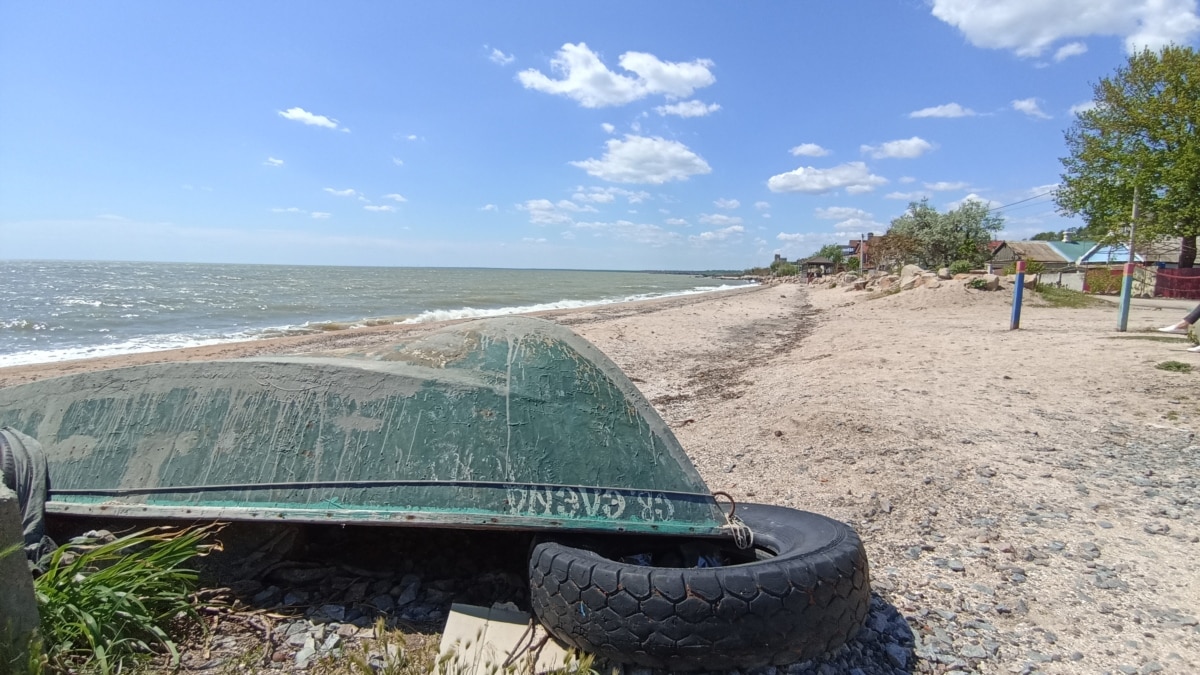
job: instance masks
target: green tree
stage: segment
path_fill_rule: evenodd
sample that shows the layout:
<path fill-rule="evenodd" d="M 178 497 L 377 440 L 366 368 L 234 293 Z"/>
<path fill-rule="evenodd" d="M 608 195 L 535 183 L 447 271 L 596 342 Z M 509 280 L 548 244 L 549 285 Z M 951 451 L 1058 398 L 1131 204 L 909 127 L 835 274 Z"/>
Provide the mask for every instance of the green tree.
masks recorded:
<path fill-rule="evenodd" d="M 1128 63 L 1093 87 L 1094 108 L 1081 112 L 1064 135 L 1069 155 L 1061 159 L 1065 171 L 1055 199 L 1062 214 L 1084 216 L 1090 236 L 1110 241 L 1127 238 L 1135 189 L 1142 217 L 1138 221 L 1139 240 L 1178 236 L 1182 244 L 1180 267 L 1193 267 L 1196 255 L 1196 238 L 1200 231 L 1200 54 L 1190 47 L 1169 46 L 1158 52 L 1147 50 L 1131 56 Z"/>
<path fill-rule="evenodd" d="M 1053 231 L 1048 231 L 1035 234 L 1030 239 L 1034 241 L 1057 241 L 1061 239 L 1062 235 L 1062 231 L 1057 232 Z"/>
<path fill-rule="evenodd" d="M 976 265 L 982 264 L 988 257 L 987 245 L 993 234 L 1001 229 L 1003 220 L 999 215 L 992 214 L 985 203 L 968 199 L 957 208 L 942 215 L 925 200 L 912 202 L 905 214 L 892 221 L 888 233 L 907 237 L 917 242 L 917 249 L 913 255 L 913 260 L 926 268 L 948 266 L 952 261 L 964 260 Z"/>
<path fill-rule="evenodd" d="M 824 246 L 810 257 L 824 257 L 830 259 L 833 263 L 835 267 L 841 266 L 844 261 L 844 257 L 841 246 L 836 244 L 830 244 Z"/>
<path fill-rule="evenodd" d="M 858 271 L 860 267 L 860 262 L 858 257 L 852 257 L 854 256 L 846 258 L 845 263 L 848 270 L 854 271 Z"/>

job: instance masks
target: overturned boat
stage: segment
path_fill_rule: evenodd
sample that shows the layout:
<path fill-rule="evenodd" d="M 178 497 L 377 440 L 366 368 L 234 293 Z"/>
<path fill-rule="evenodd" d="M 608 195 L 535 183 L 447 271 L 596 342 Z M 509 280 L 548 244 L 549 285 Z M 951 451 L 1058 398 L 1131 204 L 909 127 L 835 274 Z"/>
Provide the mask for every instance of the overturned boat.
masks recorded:
<path fill-rule="evenodd" d="M 530 610 L 562 641 L 615 662 L 686 671 L 780 665 L 815 657 L 844 643 L 862 626 L 871 602 L 867 560 L 859 535 L 843 523 L 796 509 L 754 504 L 723 510 L 665 423 L 617 366 L 590 344 L 556 323 L 511 316 L 414 331 L 388 347 L 223 361 L 169 363 L 83 373 L 0 389 L 0 431 L 42 447 L 50 485 L 45 511 L 53 514 L 195 520 L 200 519 L 506 529 L 538 532 L 529 562 Z M 724 547 L 717 567 L 629 559 L 607 534 L 632 534 L 642 552 L 662 541 L 684 541 Z"/>

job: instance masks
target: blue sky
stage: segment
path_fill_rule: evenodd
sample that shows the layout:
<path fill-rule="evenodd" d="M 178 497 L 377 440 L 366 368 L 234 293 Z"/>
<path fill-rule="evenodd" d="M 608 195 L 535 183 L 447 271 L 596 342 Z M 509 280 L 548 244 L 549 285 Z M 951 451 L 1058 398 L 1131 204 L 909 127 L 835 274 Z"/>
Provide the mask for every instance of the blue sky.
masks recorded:
<path fill-rule="evenodd" d="M 1045 195 L 1059 179 L 1062 134 L 1096 82 L 1124 62 L 1129 50 L 1172 42 L 1195 45 L 1200 29 L 1196 0 L 827 0 L 767 3 L 663 2 L 551 3 L 13 2 L 0 3 L 0 257 L 319 264 L 649 269 L 734 269 L 766 264 L 779 252 L 793 259 L 868 231 L 879 233 L 921 195 L 944 210 L 968 197 L 1004 207 L 1009 239 L 1068 226 Z"/>

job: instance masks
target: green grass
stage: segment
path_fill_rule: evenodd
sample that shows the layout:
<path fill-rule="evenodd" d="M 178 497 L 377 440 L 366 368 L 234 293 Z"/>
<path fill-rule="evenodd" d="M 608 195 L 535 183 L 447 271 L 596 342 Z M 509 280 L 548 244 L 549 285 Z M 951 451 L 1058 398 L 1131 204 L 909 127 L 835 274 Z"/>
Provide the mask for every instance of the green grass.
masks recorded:
<path fill-rule="evenodd" d="M 172 665 L 178 665 L 179 651 L 170 633 L 189 624 L 203 626 L 192 601 L 198 573 L 183 566 L 190 560 L 216 548 L 203 542 L 218 529 L 210 526 L 186 529 L 150 528 L 104 543 L 63 545 L 53 552 L 46 563 L 47 571 L 35 580 L 45 654 L 49 671 L 109 674 L 134 670 L 157 652 L 169 652 Z"/>
<path fill-rule="evenodd" d="M 1040 286 L 1033 291 L 1052 307 L 1081 308 L 1093 306 L 1103 302 L 1082 292 L 1070 289 L 1052 286 Z"/>
<path fill-rule="evenodd" d="M 1172 360 L 1159 363 L 1155 366 L 1157 369 L 1171 372 L 1188 373 L 1192 372 L 1193 368 L 1191 364 Z"/>

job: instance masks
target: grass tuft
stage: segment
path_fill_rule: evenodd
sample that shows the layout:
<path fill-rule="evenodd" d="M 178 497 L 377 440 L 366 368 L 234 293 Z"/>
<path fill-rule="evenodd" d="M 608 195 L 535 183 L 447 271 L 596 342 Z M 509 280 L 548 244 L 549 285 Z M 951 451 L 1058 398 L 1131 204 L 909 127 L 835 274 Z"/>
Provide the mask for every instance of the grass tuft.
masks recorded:
<path fill-rule="evenodd" d="M 1155 366 L 1157 369 L 1171 372 L 1188 373 L 1192 372 L 1193 368 L 1191 364 L 1172 360 L 1159 363 Z"/>
<path fill-rule="evenodd" d="M 183 564 L 220 546 L 203 542 L 220 528 L 214 525 L 181 530 L 163 527 L 150 528 L 104 543 L 67 544 L 58 548 L 44 562 L 47 571 L 34 581 L 41 619 L 41 632 L 50 670 L 57 672 L 94 672 L 104 675 L 128 671 L 161 650 L 170 654 L 172 665 L 178 666 L 179 651 L 169 631 L 188 623 L 203 625 L 193 605 L 191 594 L 197 582 L 197 573 Z"/>
<path fill-rule="evenodd" d="M 1039 286 L 1034 291 L 1052 307 L 1081 308 L 1093 306 L 1103 301 L 1076 290 L 1053 286 Z"/>

